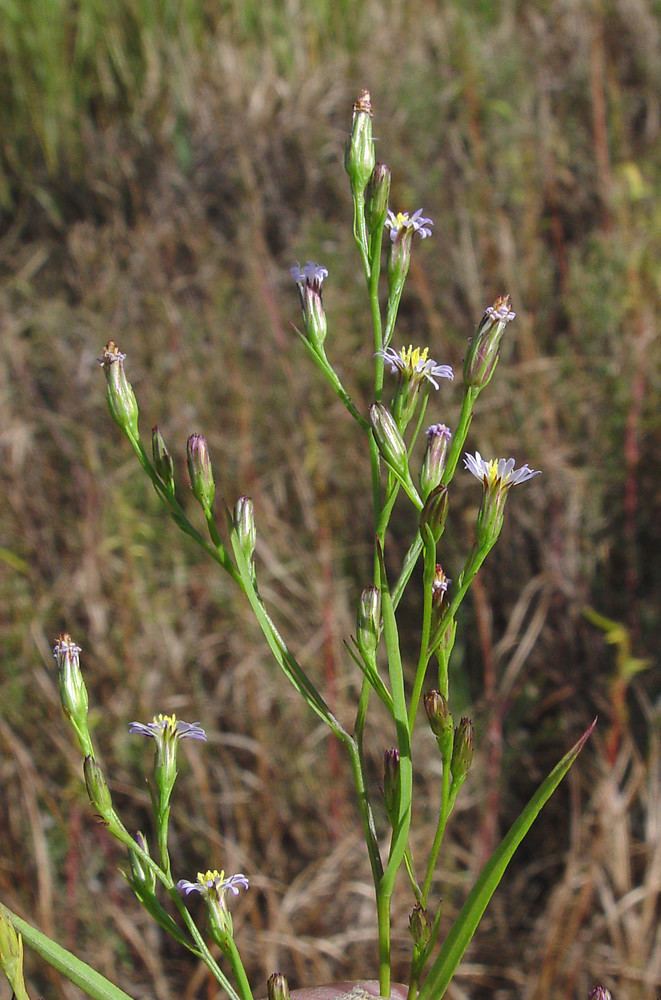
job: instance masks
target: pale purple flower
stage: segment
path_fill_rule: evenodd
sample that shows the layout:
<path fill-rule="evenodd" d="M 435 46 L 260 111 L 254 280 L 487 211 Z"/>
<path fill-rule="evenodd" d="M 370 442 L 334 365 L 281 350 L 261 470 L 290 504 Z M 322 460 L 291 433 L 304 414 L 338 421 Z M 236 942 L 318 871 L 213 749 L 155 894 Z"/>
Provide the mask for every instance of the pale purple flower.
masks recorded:
<path fill-rule="evenodd" d="M 390 237 L 393 242 L 399 238 L 401 239 L 408 233 L 412 235 L 416 233 L 423 239 L 432 235 L 433 219 L 422 217 L 422 209 L 419 209 L 411 215 L 407 212 L 400 212 L 396 214 L 389 209 L 387 215 L 385 226 L 390 229 Z"/>
<path fill-rule="evenodd" d="M 189 723 L 177 720 L 175 715 L 168 716 L 160 714 L 153 718 L 153 722 L 145 724 L 136 721 L 129 723 L 129 733 L 144 735 L 158 740 L 164 736 L 171 739 L 184 739 L 188 738 L 196 740 L 207 741 L 207 736 L 204 729 L 200 726 L 199 722 Z"/>
<path fill-rule="evenodd" d="M 488 317 L 495 321 L 507 323 L 515 319 L 516 313 L 511 308 L 511 298 L 508 296 L 502 296 L 497 299 L 492 306 L 487 307 L 481 325 L 484 323 L 484 317 Z"/>
<path fill-rule="evenodd" d="M 290 268 L 290 273 L 295 282 L 298 284 L 301 291 L 305 285 L 316 288 L 319 292 L 324 279 L 328 276 L 328 269 L 309 260 L 302 268 L 297 264 Z"/>
<path fill-rule="evenodd" d="M 525 482 L 537 475 L 541 474 L 540 470 L 531 470 L 527 464 L 515 470 L 515 458 L 493 460 L 485 461 L 477 451 L 474 455 L 466 454 L 464 458 L 465 468 L 469 471 L 488 488 L 508 489 L 512 486 Z"/>
<path fill-rule="evenodd" d="M 425 432 L 426 436 L 429 438 L 443 437 L 449 442 L 452 437 L 452 433 L 449 427 L 440 423 L 429 425 Z"/>
<path fill-rule="evenodd" d="M 224 871 L 210 870 L 197 875 L 197 881 L 193 882 L 183 879 L 177 881 L 177 889 L 186 896 L 193 892 L 197 892 L 207 897 L 211 893 L 221 900 L 227 891 L 238 897 L 240 889 L 249 889 L 249 879 L 241 873 L 225 878 Z"/>
<path fill-rule="evenodd" d="M 399 353 L 389 346 L 385 350 L 376 352 L 376 356 L 382 356 L 390 369 L 391 374 L 397 374 L 407 381 L 415 381 L 419 383 L 426 379 L 437 391 L 440 387 L 437 379 L 444 378 L 452 380 L 454 376 L 451 366 L 439 364 L 428 356 L 429 349 L 413 348 L 411 344 L 408 348 L 402 348 Z"/>

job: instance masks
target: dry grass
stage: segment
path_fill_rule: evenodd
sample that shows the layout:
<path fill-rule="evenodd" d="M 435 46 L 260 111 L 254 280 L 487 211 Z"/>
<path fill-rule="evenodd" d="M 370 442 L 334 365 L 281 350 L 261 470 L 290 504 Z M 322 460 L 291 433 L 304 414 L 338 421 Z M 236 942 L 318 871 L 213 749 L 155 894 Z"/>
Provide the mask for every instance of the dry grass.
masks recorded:
<path fill-rule="evenodd" d="M 594 713 L 609 719 L 610 653 L 580 612 L 586 602 L 628 625 L 640 655 L 651 648 L 656 612 L 658 521 L 653 516 L 661 425 L 652 402 L 660 381 L 654 335 L 654 141 L 658 136 L 656 26 L 643 0 L 618 0 L 605 14 L 582 3 L 503 5 L 498 12 L 418 2 L 331 6 L 289 5 L 287 18 L 236 8 L 178 49 L 155 42 L 150 91 L 138 73 L 126 77 L 129 108 L 94 91 L 73 117 L 78 138 L 55 156 L 5 164 L 14 203 L 0 239 L 0 398 L 3 675 L 0 684 L 0 896 L 140 997 L 212 996 L 207 978 L 155 932 L 127 897 L 118 850 L 90 820 L 76 758 L 58 714 L 50 640 L 65 625 L 81 644 L 92 695 L 96 737 L 129 824 L 147 824 L 146 751 L 126 735 L 126 722 L 165 710 L 200 719 L 212 735 L 208 749 L 186 755 L 176 809 L 174 854 L 182 877 L 208 863 L 250 873 L 253 888 L 235 911 L 237 933 L 255 984 L 280 967 L 295 985 L 373 973 L 374 925 L 368 866 L 357 837 L 345 763 L 275 671 L 239 598 L 164 517 L 105 412 L 102 379 L 93 361 L 110 335 L 125 349 L 147 429 L 158 420 L 183 472 L 184 441 L 191 431 L 205 431 L 226 499 L 248 492 L 256 502 L 261 588 L 283 631 L 347 722 L 358 679 L 341 654 L 357 596 L 369 573 L 369 487 L 351 422 L 310 372 L 289 326 L 297 307 L 286 269 L 293 259 L 320 258 L 329 268 L 330 351 L 362 406 L 367 404 L 370 357 L 340 156 L 348 109 L 357 88 L 367 83 L 375 96 L 380 154 L 395 170 L 395 207 L 424 208 L 436 221 L 435 238 L 419 248 L 403 310 L 401 339 L 429 340 L 435 357 L 456 364 L 483 304 L 507 286 L 519 312 L 496 380 L 481 404 L 470 442 L 484 453 L 512 454 L 544 470 L 543 485 L 512 501 L 504 535 L 466 612 L 455 660 L 456 711 L 473 711 L 483 746 L 442 863 L 447 917 L 456 910 L 487 846 L 517 813 L 539 779 Z M 652 1000 L 659 987 L 657 911 L 659 888 L 658 724 L 649 673 L 633 684 L 631 718 L 614 767 L 596 740 L 523 848 L 448 996 L 486 998 L 585 997 L 592 982 L 603 981 L 618 1000 Z M 433 818 L 439 772 L 425 734 L 420 734 L 417 853 L 422 855 Z M 452 577 L 468 544 L 475 494 L 458 482 L 444 564 Z M 368 739 L 371 786 L 377 795 L 385 736 L 377 717 Z M 31 964 L 33 988 L 50 997 L 75 997 L 75 991 Z M 398 974 L 405 974 L 407 897 L 396 903 Z M 432 418 L 453 424 L 459 390 L 444 390 Z M 406 545 L 412 527 L 402 510 L 390 539 L 393 562 Z M 414 636 L 418 608 L 415 594 L 402 609 L 402 633 Z M 168 76 L 165 51 L 182 72 Z M 100 73 L 103 46 L 89 55 Z"/>

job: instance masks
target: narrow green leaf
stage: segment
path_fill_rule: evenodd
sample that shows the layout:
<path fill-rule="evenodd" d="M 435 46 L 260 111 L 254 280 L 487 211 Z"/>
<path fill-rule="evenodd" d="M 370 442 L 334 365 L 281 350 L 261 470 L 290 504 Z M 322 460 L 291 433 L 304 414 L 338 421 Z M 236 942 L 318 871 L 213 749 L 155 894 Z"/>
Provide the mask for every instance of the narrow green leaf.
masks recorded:
<path fill-rule="evenodd" d="M 25 921 L 2 904 L 0 904 L 0 912 L 9 919 L 28 945 L 53 967 L 94 1000 L 133 1000 L 130 996 L 90 966 Z"/>
<path fill-rule="evenodd" d="M 483 869 L 442 946 L 440 953 L 429 971 L 418 996 L 418 1000 L 441 1000 L 477 928 L 487 906 L 516 850 L 544 806 L 571 767 L 596 725 L 596 718 L 578 741 L 550 773 L 523 810 Z"/>

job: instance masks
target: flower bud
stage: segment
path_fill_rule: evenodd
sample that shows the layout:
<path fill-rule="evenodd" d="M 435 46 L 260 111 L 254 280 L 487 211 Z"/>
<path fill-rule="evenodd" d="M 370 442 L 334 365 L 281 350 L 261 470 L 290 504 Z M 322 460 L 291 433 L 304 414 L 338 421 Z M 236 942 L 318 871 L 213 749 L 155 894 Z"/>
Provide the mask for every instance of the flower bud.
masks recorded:
<path fill-rule="evenodd" d="M 281 973 L 276 972 L 271 975 L 267 982 L 267 988 L 268 1000 L 290 1000 L 290 993 L 287 978 Z"/>
<path fill-rule="evenodd" d="M 136 441 L 139 439 L 138 419 L 139 415 L 139 410 L 136 398 L 131 385 L 127 380 L 124 369 L 125 356 L 113 341 L 109 341 L 98 361 L 105 373 L 107 386 L 107 398 L 111 416 L 122 430 Z"/>
<path fill-rule="evenodd" d="M 481 320 L 475 335 L 470 342 L 464 362 L 464 381 L 466 385 L 481 389 L 487 386 L 493 375 L 498 360 L 500 343 L 507 324 L 517 315 L 511 309 L 511 297 L 507 295 L 496 299 L 492 306 L 488 307 Z"/>
<path fill-rule="evenodd" d="M 254 509 L 252 499 L 246 496 L 240 496 L 234 507 L 233 521 L 241 549 L 247 561 L 251 564 L 256 544 L 256 530 L 254 518 Z"/>
<path fill-rule="evenodd" d="M 88 695 L 79 662 L 80 649 L 66 632 L 58 636 L 53 652 L 58 668 L 58 686 L 63 710 L 74 730 L 83 756 L 94 755 L 88 727 Z"/>
<path fill-rule="evenodd" d="M 393 827 L 397 820 L 400 795 L 400 756 L 398 748 L 388 748 L 384 754 L 384 799 L 386 812 Z"/>
<path fill-rule="evenodd" d="M 440 485 L 433 489 L 427 498 L 420 514 L 420 527 L 423 541 L 425 537 L 424 528 L 429 527 L 435 542 L 439 541 L 444 529 L 447 517 L 449 500 L 447 487 Z"/>
<path fill-rule="evenodd" d="M 86 787 L 90 802 L 100 817 L 106 824 L 110 823 L 113 817 L 113 809 L 110 791 L 102 771 L 92 755 L 85 756 L 83 768 Z"/>
<path fill-rule="evenodd" d="M 130 883 L 133 889 L 141 896 L 145 894 L 150 895 L 154 895 L 156 886 L 156 878 L 154 873 L 139 854 L 129 848 L 129 859 L 131 871 Z M 136 841 L 142 850 L 148 855 L 150 854 L 148 845 L 146 839 L 139 830 L 135 837 Z"/>
<path fill-rule="evenodd" d="M 207 441 L 202 434 L 192 434 L 187 440 L 187 460 L 192 492 L 208 517 L 212 509 L 215 496 L 215 485 Z"/>
<path fill-rule="evenodd" d="M 463 783 L 472 763 L 474 750 L 474 731 L 472 721 L 467 717 L 462 717 L 455 731 L 451 765 L 453 786 Z"/>
<path fill-rule="evenodd" d="M 387 212 L 391 181 L 391 172 L 388 166 L 382 163 L 376 163 L 367 186 L 365 212 L 368 230 L 371 234 L 383 228 Z"/>
<path fill-rule="evenodd" d="M 360 651 L 365 659 L 372 660 L 376 652 L 381 632 L 381 594 L 379 589 L 373 585 L 364 589 L 361 594 L 357 615 L 357 643 Z"/>
<path fill-rule="evenodd" d="M 157 425 L 152 428 L 152 451 L 154 468 L 159 478 L 169 494 L 173 497 L 175 492 L 174 471 L 174 463 Z"/>
<path fill-rule="evenodd" d="M 432 607 L 434 615 L 439 616 L 451 580 L 445 574 L 440 564 L 436 564 L 434 578 L 432 582 Z"/>
<path fill-rule="evenodd" d="M 439 738 L 444 737 L 453 727 L 453 722 L 447 699 L 437 690 L 431 690 L 424 695 L 424 705 L 431 729 L 435 736 Z"/>
<path fill-rule="evenodd" d="M 420 474 L 420 485 L 422 498 L 426 499 L 433 489 L 439 485 L 445 468 L 448 445 L 452 437 L 450 429 L 445 424 L 433 424 L 426 430 L 427 445 Z"/>
<path fill-rule="evenodd" d="M 413 908 L 409 916 L 409 930 L 413 939 L 416 950 L 423 950 L 429 943 L 431 936 L 432 926 L 427 911 L 420 904 L 416 904 Z"/>
<path fill-rule="evenodd" d="M 369 413 L 370 421 L 375 440 L 382 456 L 387 464 L 402 478 L 408 480 L 410 476 L 408 465 L 408 457 L 406 445 L 394 419 L 387 407 L 380 403 L 374 403 L 370 408 Z"/>
<path fill-rule="evenodd" d="M 354 197 L 361 197 L 364 193 L 375 165 L 375 155 L 372 131 L 372 110 L 370 93 L 366 90 L 362 90 L 353 106 L 352 130 L 346 146 L 345 155 L 345 168 L 350 180 L 352 191 Z"/>
<path fill-rule="evenodd" d="M 12 997 L 21 1000 L 28 997 L 23 976 L 23 945 L 22 938 L 15 928 L 8 911 L 0 903 L 0 969 L 7 979 L 12 990 Z"/>
<path fill-rule="evenodd" d="M 595 986 L 589 995 L 588 1000 L 612 1000 L 612 996 L 610 991 L 601 986 Z"/>

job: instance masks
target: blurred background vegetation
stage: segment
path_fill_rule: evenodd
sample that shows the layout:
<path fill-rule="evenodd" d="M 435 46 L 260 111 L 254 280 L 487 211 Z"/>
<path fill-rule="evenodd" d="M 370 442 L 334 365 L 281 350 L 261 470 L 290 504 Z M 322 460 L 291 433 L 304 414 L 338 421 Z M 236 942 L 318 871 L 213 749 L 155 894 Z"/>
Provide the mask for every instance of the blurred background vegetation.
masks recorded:
<path fill-rule="evenodd" d="M 375 974 L 373 904 L 344 759 L 274 669 L 236 592 L 166 518 L 107 413 L 97 355 L 111 336 L 126 353 L 146 432 L 157 421 L 176 456 L 183 496 L 185 439 L 193 430 L 206 433 L 225 500 L 249 493 L 257 508 L 260 585 L 281 626 L 343 720 L 349 723 L 358 680 L 342 651 L 360 590 L 369 578 L 370 510 L 368 476 L 355 426 L 310 368 L 290 327 L 299 310 L 288 266 L 312 258 L 328 266 L 329 352 L 362 407 L 368 405 L 372 347 L 341 159 L 353 99 L 363 86 L 372 90 L 379 157 L 392 167 L 394 210 L 423 208 L 436 222 L 433 238 L 416 247 L 397 343 L 430 344 L 432 357 L 460 366 L 465 344 L 487 303 L 508 289 L 516 310 L 496 379 L 480 401 L 469 444 L 487 455 L 514 455 L 545 474 L 511 498 L 503 536 L 464 613 L 454 663 L 455 710 L 473 714 L 481 748 L 441 866 L 447 919 L 460 907 L 471 877 L 548 768 L 598 712 L 598 732 L 517 857 L 448 995 L 452 1000 L 584 998 L 595 981 L 611 987 L 615 1000 L 652 1000 L 661 979 L 658 915 L 661 868 L 658 676 L 636 661 L 651 656 L 659 597 L 659 354 L 655 327 L 659 285 L 659 6 L 652 0 L 361 0 L 0 0 L 0 584 L 3 666 L 0 681 L 0 897 L 140 998 L 212 997 L 212 985 L 134 906 L 119 871 L 125 859 L 89 814 L 76 754 L 60 716 L 50 646 L 64 628 L 82 645 L 96 734 L 117 799 L 134 829 L 148 824 L 147 746 L 126 734 L 127 723 L 163 710 L 201 721 L 211 735 L 208 749 L 184 745 L 174 829 L 178 877 L 214 866 L 250 874 L 252 890 L 234 906 L 236 932 L 256 985 L 278 968 L 296 985 Z M 468 546 L 478 495 L 459 475 L 442 559 L 453 577 Z M 429 843 L 439 769 L 431 739 L 420 733 L 417 854 Z M 49 997 L 76 998 L 77 991 L 31 961 L 32 989 Z M 372 791 L 378 798 L 382 751 L 392 738 L 376 718 L 369 740 Z M 454 425 L 461 390 L 443 386 L 429 417 Z M 396 902 L 398 975 L 406 974 L 408 896 Z M 393 565 L 406 549 L 413 522 L 402 507 L 389 542 Z M 415 634 L 420 604 L 414 591 L 402 611 L 403 635 Z"/>

